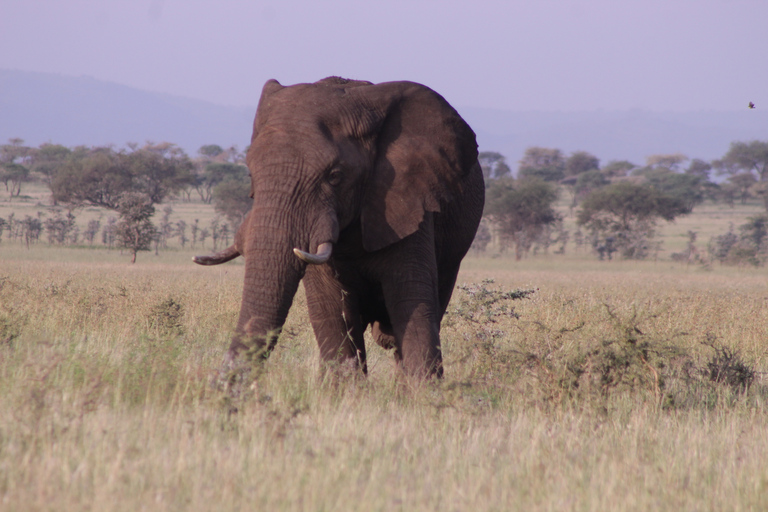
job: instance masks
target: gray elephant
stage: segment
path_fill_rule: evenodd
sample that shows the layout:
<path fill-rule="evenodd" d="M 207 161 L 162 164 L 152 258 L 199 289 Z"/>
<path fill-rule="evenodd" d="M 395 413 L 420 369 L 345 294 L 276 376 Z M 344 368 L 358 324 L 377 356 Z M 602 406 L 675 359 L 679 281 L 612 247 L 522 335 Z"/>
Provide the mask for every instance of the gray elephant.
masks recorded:
<path fill-rule="evenodd" d="M 196 263 L 207 265 L 223 263 L 241 255 L 245 257 L 244 289 L 238 324 L 227 356 L 232 361 L 255 351 L 265 357 L 277 342 L 274 335 L 283 325 L 300 281 L 304 283 L 309 314 L 323 362 L 354 366 L 366 373 L 366 351 L 363 334 L 370 325 L 376 342 L 393 351 L 405 374 L 418 377 L 441 376 L 443 371 L 439 334 L 441 321 L 450 299 L 461 261 L 471 245 L 484 208 L 484 185 L 473 131 L 445 99 L 427 87 L 411 82 L 372 83 L 331 77 L 318 82 L 284 87 L 272 79 L 263 86 L 246 161 L 250 170 L 253 207 L 237 233 L 234 245 L 218 254 L 194 257 Z"/>

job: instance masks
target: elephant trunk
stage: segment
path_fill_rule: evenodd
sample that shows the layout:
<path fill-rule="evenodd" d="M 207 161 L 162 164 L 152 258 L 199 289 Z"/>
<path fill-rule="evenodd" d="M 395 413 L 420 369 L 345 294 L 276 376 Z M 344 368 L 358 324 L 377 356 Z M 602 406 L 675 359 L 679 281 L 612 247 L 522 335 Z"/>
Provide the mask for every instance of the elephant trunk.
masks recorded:
<path fill-rule="evenodd" d="M 265 208 L 253 209 L 248 225 L 243 225 L 238 237 L 242 244 L 242 252 L 245 258 L 245 274 L 241 309 L 236 332 L 230 347 L 230 358 L 242 353 L 265 358 L 274 347 L 278 334 L 284 323 L 296 292 L 308 264 L 323 264 L 331 258 L 332 246 L 338 235 L 335 216 L 329 221 L 303 218 L 290 208 Z"/>
<path fill-rule="evenodd" d="M 301 264 L 293 254 L 293 244 L 286 225 L 259 225 L 259 216 L 254 218 L 245 237 L 247 242 L 244 248 L 245 266 L 244 285 L 240 313 L 234 338 L 230 347 L 230 356 L 244 353 L 266 357 L 276 341 L 276 337 L 283 325 L 303 274 L 305 265 Z"/>

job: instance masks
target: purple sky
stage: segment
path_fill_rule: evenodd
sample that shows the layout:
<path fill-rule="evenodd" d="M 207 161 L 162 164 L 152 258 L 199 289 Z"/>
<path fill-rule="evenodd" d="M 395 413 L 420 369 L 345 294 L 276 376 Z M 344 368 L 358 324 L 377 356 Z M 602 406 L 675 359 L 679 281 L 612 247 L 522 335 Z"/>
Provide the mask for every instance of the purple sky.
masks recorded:
<path fill-rule="evenodd" d="M 768 0 L 759 0 L 302 0 L 0 0 L 0 68 L 84 75 L 149 90 L 207 100 L 226 105 L 255 105 L 264 81 L 273 77 L 285 84 L 313 81 L 332 74 L 378 82 L 403 79 L 421 82 L 440 92 L 454 105 L 520 110 L 625 110 L 635 108 L 654 110 L 742 110 L 749 101 L 768 109 Z"/>

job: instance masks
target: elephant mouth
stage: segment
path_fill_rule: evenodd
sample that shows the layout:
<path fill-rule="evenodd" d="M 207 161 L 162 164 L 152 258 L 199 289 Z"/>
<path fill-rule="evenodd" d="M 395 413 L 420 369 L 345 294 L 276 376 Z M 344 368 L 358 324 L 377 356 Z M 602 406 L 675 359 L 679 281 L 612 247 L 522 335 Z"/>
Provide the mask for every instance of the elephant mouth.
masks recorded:
<path fill-rule="evenodd" d="M 330 242 L 324 242 L 318 246 L 316 253 L 309 253 L 297 248 L 293 249 L 294 254 L 301 260 L 308 264 L 319 265 L 326 263 L 331 257 L 333 249 L 333 244 Z"/>

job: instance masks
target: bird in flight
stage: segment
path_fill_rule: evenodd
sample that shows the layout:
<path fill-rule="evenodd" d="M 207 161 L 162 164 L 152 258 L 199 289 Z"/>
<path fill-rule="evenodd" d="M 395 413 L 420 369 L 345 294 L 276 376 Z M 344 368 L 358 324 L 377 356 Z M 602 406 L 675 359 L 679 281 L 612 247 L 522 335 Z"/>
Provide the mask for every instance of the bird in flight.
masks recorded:
<path fill-rule="evenodd" d="M 750 109 L 754 109 L 755 107 L 755 105 L 751 100 L 748 105 Z"/>

